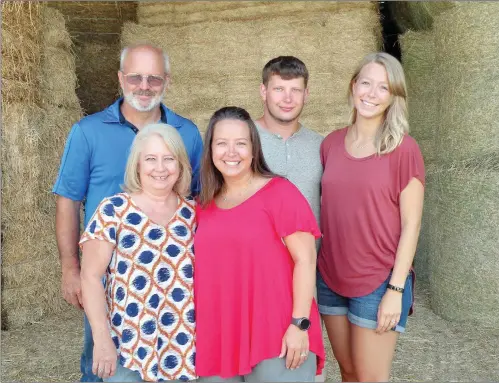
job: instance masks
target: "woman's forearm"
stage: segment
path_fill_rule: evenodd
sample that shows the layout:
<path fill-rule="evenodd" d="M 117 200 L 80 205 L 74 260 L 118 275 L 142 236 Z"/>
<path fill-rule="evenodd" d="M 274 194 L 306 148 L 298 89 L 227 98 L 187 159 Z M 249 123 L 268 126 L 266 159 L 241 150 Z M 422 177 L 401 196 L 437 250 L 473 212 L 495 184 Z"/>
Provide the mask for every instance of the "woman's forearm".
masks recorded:
<path fill-rule="evenodd" d="M 390 283 L 395 286 L 402 287 L 404 286 L 409 271 L 412 265 L 416 250 L 420 231 L 420 224 L 407 224 L 402 230 L 396 255 L 395 262 Z"/>
<path fill-rule="evenodd" d="M 310 315 L 311 306 L 314 293 L 316 274 L 316 263 L 315 256 L 313 261 L 305 260 L 301 260 L 295 263 L 293 275 L 293 311 L 292 316 L 295 318 L 309 317 Z"/>
<path fill-rule="evenodd" d="M 107 315 L 107 311 L 105 293 L 101 278 L 93 275 L 85 275 L 83 272 L 81 276 L 82 295 L 85 313 L 90 323 L 94 340 L 97 339 L 101 339 L 105 336 L 110 336 Z"/>

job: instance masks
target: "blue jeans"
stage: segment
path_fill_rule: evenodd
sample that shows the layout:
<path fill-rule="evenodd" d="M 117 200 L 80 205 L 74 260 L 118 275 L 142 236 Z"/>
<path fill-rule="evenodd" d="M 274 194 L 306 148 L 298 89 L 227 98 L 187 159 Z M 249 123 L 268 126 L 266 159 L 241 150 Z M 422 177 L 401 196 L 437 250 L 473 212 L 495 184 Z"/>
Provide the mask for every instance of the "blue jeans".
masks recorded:
<path fill-rule="evenodd" d="M 92 373 L 93 355 L 93 341 L 91 327 L 86 315 L 84 313 L 84 336 L 83 351 L 81 355 L 80 364 L 80 368 L 82 375 L 80 382 L 102 382 L 102 379 Z"/>
<path fill-rule="evenodd" d="M 318 271 L 317 272 L 317 300 L 319 312 L 324 315 L 346 315 L 350 323 L 365 328 L 376 329 L 377 325 L 377 314 L 379 305 L 386 291 L 391 275 L 375 290 L 366 296 L 348 298 L 337 294 L 328 287 Z M 399 322 L 392 330 L 400 333 L 404 333 L 410 309 L 413 302 L 412 281 L 413 277 L 411 271 L 406 280 L 402 297 L 402 309 Z"/>

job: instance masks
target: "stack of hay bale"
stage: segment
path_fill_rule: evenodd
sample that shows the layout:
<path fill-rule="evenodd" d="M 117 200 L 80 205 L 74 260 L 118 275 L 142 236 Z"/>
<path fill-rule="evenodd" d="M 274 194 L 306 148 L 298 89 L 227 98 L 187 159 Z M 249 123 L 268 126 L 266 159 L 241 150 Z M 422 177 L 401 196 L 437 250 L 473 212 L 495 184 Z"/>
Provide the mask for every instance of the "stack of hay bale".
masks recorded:
<path fill-rule="evenodd" d="M 346 95 L 349 79 L 356 65 L 365 54 L 379 49 L 381 38 L 378 12 L 375 4 L 363 2 L 350 3 L 338 2 L 283 2 L 235 1 L 203 2 L 183 2 L 139 3 L 137 12 L 139 24 L 125 23 L 122 34 L 122 46 L 142 42 L 150 42 L 164 48 L 171 58 L 173 82 L 170 90 L 166 95 L 165 103 L 179 113 L 191 119 L 204 131 L 210 116 L 218 108 L 229 105 L 245 107 L 256 119 L 262 112 L 259 85 L 261 81 L 261 70 L 267 61 L 279 55 L 293 55 L 303 60 L 309 68 L 311 75 L 310 83 L 311 95 L 303 116 L 303 122 L 311 128 L 325 134 L 346 124 L 348 117 Z"/>
<path fill-rule="evenodd" d="M 40 50 L 41 8 L 38 3 L 4 2 L 2 6 L 2 328 L 13 322 L 23 322 L 25 317 L 39 316 L 41 310 L 36 307 L 30 309 L 25 302 L 27 298 L 32 301 L 35 297 L 27 297 L 25 282 L 17 280 L 26 269 L 30 269 L 30 263 L 39 246 L 36 232 L 43 223 L 43 217 L 38 208 L 38 184 L 41 171 L 40 164 L 39 145 L 44 115 L 42 110 L 38 105 L 40 100 L 39 87 Z"/>
<path fill-rule="evenodd" d="M 3 126 L 2 133 L 2 162 L 3 168 L 2 213 L 2 327 L 17 327 L 36 321 L 47 314 L 64 312 L 68 307 L 60 296 L 60 270 L 54 229 L 55 211 L 55 201 L 50 189 L 55 179 L 66 137 L 72 124 L 82 117 L 82 113 L 75 93 L 76 81 L 71 43 L 60 14 L 48 9 L 43 3 L 5 2 L 2 6 L 2 26 L 3 84 L 8 83 L 11 78 L 17 79 L 16 87 L 2 87 Z M 19 75 L 21 69 L 25 74 Z"/>
<path fill-rule="evenodd" d="M 489 2 L 479 3 L 455 2 L 452 7 L 435 16 L 432 30 L 424 33 L 412 32 L 405 34 L 403 42 L 403 59 L 409 79 L 418 77 L 422 81 L 410 96 L 411 117 L 412 128 L 431 138 L 427 151 L 430 161 L 430 170 L 425 211 L 430 211 L 426 245 L 432 309 L 447 319 L 470 322 L 489 327 L 499 328 L 499 201 L 499 141 L 495 135 L 499 130 L 499 49 L 499 37 L 496 32 L 499 27 L 499 4 Z M 422 60 L 433 64 L 425 67 L 418 65 Z M 432 121 L 423 115 L 434 115 Z"/>
<path fill-rule="evenodd" d="M 136 2 L 130 1 L 52 1 L 47 4 L 60 11 L 64 16 L 68 30 L 73 40 L 75 53 L 78 58 L 76 65 L 76 72 L 80 86 L 77 90 L 77 94 L 83 108 L 87 114 L 98 112 L 112 103 L 118 95 L 119 89 L 117 74 L 119 63 L 120 39 L 121 28 L 124 21 L 136 21 Z"/>

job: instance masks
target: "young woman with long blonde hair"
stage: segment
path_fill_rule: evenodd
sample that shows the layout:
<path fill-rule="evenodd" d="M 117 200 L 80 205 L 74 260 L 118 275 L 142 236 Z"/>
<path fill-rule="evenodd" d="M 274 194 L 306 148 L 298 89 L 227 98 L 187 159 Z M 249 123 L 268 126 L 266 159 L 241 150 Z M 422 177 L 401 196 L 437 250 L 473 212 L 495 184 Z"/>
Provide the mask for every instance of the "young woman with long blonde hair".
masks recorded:
<path fill-rule="evenodd" d="M 408 133 L 405 78 L 402 67 L 395 58 L 385 53 L 374 53 L 366 56 L 355 71 L 349 85 L 349 102 L 353 110 L 349 126 L 333 132 L 326 137 L 321 146 L 321 159 L 323 164 L 321 222 L 324 237 L 318 259 L 317 287 L 319 309 L 325 324 L 335 357 L 339 364 L 343 381 L 388 381 L 397 340 L 400 333 L 404 332 L 407 319 L 412 309 L 414 276 L 412 265 L 419 234 L 423 203 L 425 169 L 421 153 L 416 142 Z"/>

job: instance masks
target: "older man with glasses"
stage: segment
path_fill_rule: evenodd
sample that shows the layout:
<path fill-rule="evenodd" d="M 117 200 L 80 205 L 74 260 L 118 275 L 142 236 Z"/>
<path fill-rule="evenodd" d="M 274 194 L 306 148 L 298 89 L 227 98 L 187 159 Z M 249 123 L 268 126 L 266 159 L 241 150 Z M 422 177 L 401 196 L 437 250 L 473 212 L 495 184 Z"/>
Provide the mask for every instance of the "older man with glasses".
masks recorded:
<path fill-rule="evenodd" d="M 162 122 L 173 126 L 177 129 L 186 147 L 192 169 L 192 178 L 191 191 L 194 196 L 199 192 L 199 172 L 202 149 L 202 140 L 199 130 L 191 121 L 171 111 L 161 102 L 168 88 L 170 81 L 170 66 L 167 54 L 155 46 L 143 44 L 124 48 L 121 54 L 118 75 L 123 97 L 102 111 L 85 117 L 73 126 L 67 140 L 58 176 L 52 191 L 57 195 L 56 222 L 56 234 L 62 270 L 61 288 L 64 300 L 81 310 L 82 302 L 80 280 L 80 267 L 78 245 L 80 233 L 79 220 L 80 204 L 84 203 L 84 223 L 86 228 L 89 219 L 102 199 L 120 192 L 124 179 L 125 166 L 131 144 L 137 132 L 149 123 Z M 102 381 L 92 372 L 93 344 L 91 330 L 87 318 L 84 316 L 84 347 L 80 363 L 82 375 L 81 381 Z"/>

